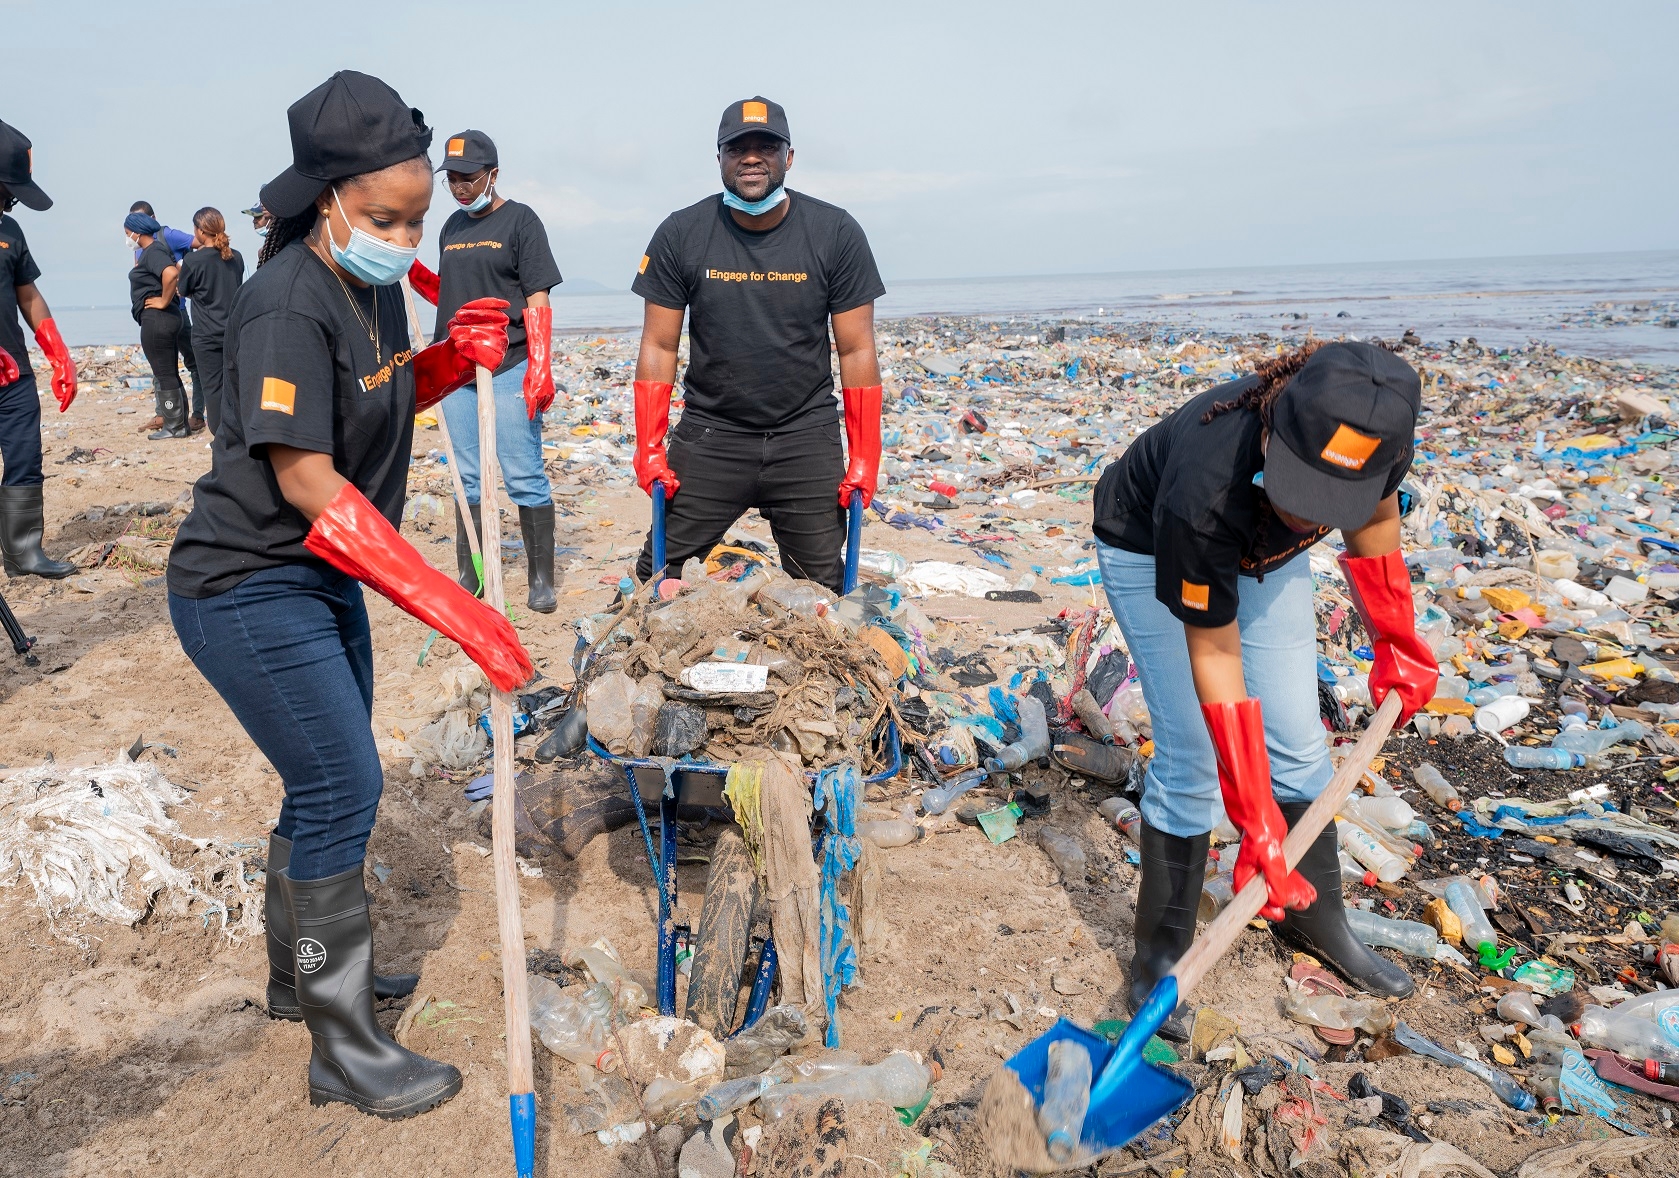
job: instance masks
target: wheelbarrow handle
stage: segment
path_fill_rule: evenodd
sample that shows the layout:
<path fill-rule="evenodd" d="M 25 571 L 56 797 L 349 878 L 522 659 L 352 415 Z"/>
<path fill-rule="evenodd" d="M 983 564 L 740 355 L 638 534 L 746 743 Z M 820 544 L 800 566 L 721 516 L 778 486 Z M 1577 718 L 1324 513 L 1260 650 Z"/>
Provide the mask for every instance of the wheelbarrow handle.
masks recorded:
<path fill-rule="evenodd" d="M 864 512 L 861 491 L 853 490 L 847 509 L 847 537 L 844 562 L 843 593 L 849 594 L 857 587 Z"/>
<path fill-rule="evenodd" d="M 662 480 L 656 480 L 651 487 L 652 517 L 650 536 L 651 542 L 651 567 L 653 578 L 661 576 L 666 566 L 666 518 L 667 489 Z"/>

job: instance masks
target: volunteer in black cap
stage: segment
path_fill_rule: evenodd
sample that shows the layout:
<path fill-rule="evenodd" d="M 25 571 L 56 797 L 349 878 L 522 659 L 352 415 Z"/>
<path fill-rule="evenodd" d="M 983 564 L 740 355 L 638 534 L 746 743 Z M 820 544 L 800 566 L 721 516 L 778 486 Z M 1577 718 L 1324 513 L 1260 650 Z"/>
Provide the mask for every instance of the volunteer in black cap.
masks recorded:
<path fill-rule="evenodd" d="M 551 405 L 555 392 L 551 364 L 552 314 L 548 292 L 562 280 L 541 221 L 534 210 L 495 191 L 500 166 L 494 143 L 481 131 L 467 130 L 447 139 L 441 168 L 457 207 L 439 233 L 440 263 L 438 274 L 416 261 L 408 276 L 415 291 L 437 306 L 440 324 L 468 300 L 486 297 L 502 298 L 510 304 L 509 350 L 494 378 L 497 458 L 508 494 L 517 507 L 527 560 L 528 607 L 538 612 L 554 612 L 554 505 L 542 453 L 542 413 Z M 441 406 L 473 519 L 473 528 L 481 532 L 477 389 L 469 385 L 446 399 Z M 457 504 L 456 553 L 460 582 L 475 593 L 480 585 Z"/>
<path fill-rule="evenodd" d="M 1264 916 L 1280 923 L 1280 932 L 1370 993 L 1403 997 L 1413 986 L 1405 970 L 1366 948 L 1350 931 L 1344 913 L 1334 827 L 1316 839 L 1294 873 L 1286 870 L 1282 840 L 1333 776 L 1319 716 L 1313 583 L 1306 551 L 1338 528 L 1347 547 L 1339 562 L 1375 647 L 1369 688 L 1376 703 L 1397 690 L 1407 717 L 1433 696 L 1437 663 L 1415 630 L 1410 581 L 1401 552 L 1397 489 L 1409 465 L 1421 390 L 1417 374 L 1393 353 L 1363 342 L 1309 346 L 1273 359 L 1246 378 L 1203 392 L 1146 432 L 1104 473 L 1096 489 L 1094 527 L 1104 588 L 1140 676 L 1156 746 L 1144 781 L 1141 871 L 1129 996 L 1138 1005 L 1190 945 L 1220 794 L 1230 821 L 1244 833 L 1232 881 L 1238 890 L 1258 871 L 1270 889 Z"/>
<path fill-rule="evenodd" d="M 725 191 L 668 216 L 653 236 L 631 289 L 645 299 L 644 327 L 635 377 L 636 473 L 644 491 L 661 481 L 672 498 L 667 515 L 667 558 L 674 569 L 690 556 L 704 557 L 746 509 L 757 507 L 768 520 L 787 572 L 841 589 L 845 507 L 856 490 L 867 507 L 875 491 L 880 452 L 881 381 L 873 331 L 873 302 L 885 292 L 864 232 L 846 211 L 782 186 L 794 155 L 783 107 L 757 96 L 728 106 L 719 125 L 718 156 Z M 689 315 L 690 359 L 684 378 L 686 407 L 666 453 L 666 434 L 685 308 Z M 833 389 L 829 327 L 839 364 L 849 462 L 842 453 Z M 640 578 L 651 576 L 651 536 L 636 566 Z"/>
<path fill-rule="evenodd" d="M 195 377 L 196 390 L 200 395 L 205 419 L 213 435 L 220 419 L 226 325 L 233 300 L 245 276 L 243 257 L 230 244 L 223 215 L 213 207 L 204 207 L 194 214 L 194 248 L 180 265 L 179 293 L 192 302 L 196 317 L 194 349 L 201 362 Z"/>
<path fill-rule="evenodd" d="M 138 251 L 135 265 L 129 273 L 132 316 L 141 329 L 141 347 L 152 370 L 159 428 L 147 435 L 152 441 L 190 436 L 188 401 L 178 362 L 184 310 L 178 292 L 180 267 L 155 218 L 142 212 L 130 212 L 123 222 L 131 246 Z"/>
<path fill-rule="evenodd" d="M 261 238 L 267 238 L 273 219 L 262 205 L 260 199 L 253 205 L 240 213 L 251 218 L 253 231 Z"/>
<path fill-rule="evenodd" d="M 54 372 L 51 385 L 61 413 L 68 409 L 77 392 L 77 371 L 44 297 L 35 284 L 41 273 L 18 222 L 9 214 L 20 203 L 37 212 L 50 208 L 53 202 L 32 180 L 32 141 L 15 129 L 0 121 L 0 552 L 8 578 L 31 574 L 59 580 L 75 571 L 74 564 L 51 559 L 43 552 L 44 510 L 40 399 L 19 318 L 27 322 Z"/>
<path fill-rule="evenodd" d="M 441 341 L 415 354 L 398 283 L 416 254 L 431 197 L 430 130 L 388 85 L 370 76 L 344 70 L 288 109 L 294 164 L 265 187 L 261 199 L 276 220 L 255 273 L 235 297 L 227 329 L 223 416 L 212 446 L 212 469 L 195 487 L 193 508 L 178 531 L 168 570 L 170 613 L 182 646 L 281 777 L 286 792 L 268 854 L 269 1013 L 306 1022 L 313 1039 L 308 1088 L 313 1104 L 340 1101 L 388 1119 L 424 1112 L 460 1090 L 456 1068 L 410 1053 L 385 1034 L 374 1017 L 374 999 L 410 993 L 418 978 L 376 978 L 362 862 L 383 787 L 372 729 L 373 648 L 360 583 L 461 645 L 498 689 L 513 690 L 532 677 L 532 665 L 509 622 L 431 566 L 399 535 L 415 414 L 503 358 L 506 318 L 495 299 L 463 306 Z"/>
<path fill-rule="evenodd" d="M 183 293 L 178 306 L 180 326 L 176 339 L 176 349 L 181 361 L 190 373 L 192 386 L 188 432 L 197 432 L 205 428 L 205 383 L 200 377 L 199 361 L 194 346 L 193 317 L 187 296 Z M 176 265 L 183 265 L 194 245 L 195 235 L 160 223 L 156 235 L 168 249 Z M 131 205 L 130 214 L 138 213 L 153 221 L 159 220 L 151 203 L 140 199 Z M 161 413 L 157 420 L 147 425 L 147 429 L 162 428 Z M 144 247 L 135 247 L 134 254 L 136 263 L 140 263 Z"/>

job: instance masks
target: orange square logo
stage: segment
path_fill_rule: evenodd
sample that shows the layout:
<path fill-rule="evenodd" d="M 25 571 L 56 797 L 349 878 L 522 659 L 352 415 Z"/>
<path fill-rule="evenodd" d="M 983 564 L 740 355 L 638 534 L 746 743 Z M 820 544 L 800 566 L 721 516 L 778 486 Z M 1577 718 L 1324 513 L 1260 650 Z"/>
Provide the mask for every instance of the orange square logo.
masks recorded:
<path fill-rule="evenodd" d="M 265 377 L 263 381 L 260 408 L 290 415 L 294 415 L 296 387 L 293 383 L 273 377 Z"/>
<path fill-rule="evenodd" d="M 762 102 L 748 101 L 743 103 L 741 116 L 743 122 L 767 123 L 768 119 L 767 105 Z"/>
<path fill-rule="evenodd" d="M 641 258 L 638 268 L 638 274 L 645 274 L 647 268 L 651 259 L 645 253 Z"/>
<path fill-rule="evenodd" d="M 1342 423 L 1319 457 L 1353 471 L 1361 471 L 1380 444 L 1380 439 L 1361 434 Z"/>
<path fill-rule="evenodd" d="M 464 138 L 452 138 L 447 141 L 446 150 L 446 156 L 452 158 L 464 156 L 465 142 Z"/>
<path fill-rule="evenodd" d="M 1209 609 L 1209 586 L 1204 584 L 1195 584 L 1185 580 L 1181 582 L 1181 601 L 1184 607 L 1204 612 Z"/>

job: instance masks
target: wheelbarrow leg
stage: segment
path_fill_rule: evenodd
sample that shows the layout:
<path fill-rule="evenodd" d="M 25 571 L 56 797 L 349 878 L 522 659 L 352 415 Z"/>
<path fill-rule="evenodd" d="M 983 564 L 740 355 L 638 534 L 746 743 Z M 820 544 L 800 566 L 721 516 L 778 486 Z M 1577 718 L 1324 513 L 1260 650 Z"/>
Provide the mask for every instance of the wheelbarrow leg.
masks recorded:
<path fill-rule="evenodd" d="M 748 999 L 747 1009 L 740 1025 L 728 1038 L 732 1038 L 751 1028 L 763 1015 L 768 1004 L 777 968 L 778 960 L 773 938 L 766 938 L 761 952 L 760 959 Z"/>
<path fill-rule="evenodd" d="M 661 1016 L 674 1016 L 676 1008 L 676 932 L 674 914 L 677 902 L 676 871 L 676 829 L 677 799 L 660 795 L 662 877 L 658 942 L 658 1005 Z"/>

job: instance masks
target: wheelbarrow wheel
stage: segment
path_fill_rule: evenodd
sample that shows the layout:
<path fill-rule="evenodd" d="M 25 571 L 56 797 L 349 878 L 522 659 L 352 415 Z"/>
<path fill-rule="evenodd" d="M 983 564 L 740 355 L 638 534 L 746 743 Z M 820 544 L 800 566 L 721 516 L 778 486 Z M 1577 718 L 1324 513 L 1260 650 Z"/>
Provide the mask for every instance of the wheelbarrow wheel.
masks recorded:
<path fill-rule="evenodd" d="M 722 1039 L 733 1029 L 743 970 L 749 948 L 752 919 L 759 897 L 758 879 L 739 828 L 732 826 L 725 828 L 714 845 L 697 931 L 686 1000 L 686 1018 Z"/>

